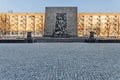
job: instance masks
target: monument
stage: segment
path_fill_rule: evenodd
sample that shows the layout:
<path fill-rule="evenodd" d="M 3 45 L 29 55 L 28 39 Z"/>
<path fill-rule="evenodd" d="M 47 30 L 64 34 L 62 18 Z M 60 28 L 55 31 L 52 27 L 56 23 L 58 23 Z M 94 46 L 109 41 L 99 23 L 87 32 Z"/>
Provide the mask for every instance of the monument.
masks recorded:
<path fill-rule="evenodd" d="M 78 36 L 77 27 L 77 7 L 46 7 L 45 20 L 44 36 L 45 37 L 76 37 Z"/>

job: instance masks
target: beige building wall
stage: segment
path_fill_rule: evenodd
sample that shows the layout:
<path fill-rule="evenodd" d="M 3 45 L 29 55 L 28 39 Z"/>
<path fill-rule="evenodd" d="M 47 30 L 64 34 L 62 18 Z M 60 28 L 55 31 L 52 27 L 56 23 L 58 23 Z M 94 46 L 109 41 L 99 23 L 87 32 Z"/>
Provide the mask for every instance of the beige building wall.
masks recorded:
<path fill-rule="evenodd" d="M 44 27 L 44 13 L 0 13 L 0 35 L 16 36 L 22 37 L 26 37 L 27 32 L 30 31 L 31 31 L 33 36 L 42 36 L 44 29 L 43 31 Z"/>
<path fill-rule="evenodd" d="M 11 36 L 26 37 L 26 32 L 31 31 L 33 36 L 42 36 L 44 33 L 44 25 L 45 17 L 45 13 L 0 13 L 0 36 L 6 35 L 7 36 Z M 120 36 L 120 13 L 78 13 L 78 36 L 89 36 L 89 33 L 90 31 L 94 31 L 95 32 L 95 36 L 99 36 L 116 37 Z"/>
<path fill-rule="evenodd" d="M 120 13 L 78 13 L 78 35 L 81 36 L 88 36 L 90 31 L 94 31 L 95 32 L 95 36 L 105 36 L 110 37 L 114 36 L 112 37 L 116 37 L 120 36 L 120 31 L 119 33 L 120 29 L 120 25 L 119 27 L 120 23 Z"/>

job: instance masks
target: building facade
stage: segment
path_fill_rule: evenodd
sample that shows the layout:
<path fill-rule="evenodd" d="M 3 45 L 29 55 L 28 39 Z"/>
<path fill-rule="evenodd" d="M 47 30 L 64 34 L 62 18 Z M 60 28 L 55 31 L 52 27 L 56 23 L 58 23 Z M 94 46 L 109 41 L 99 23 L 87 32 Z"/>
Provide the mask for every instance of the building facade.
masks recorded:
<path fill-rule="evenodd" d="M 45 18 L 44 13 L 0 13 L 0 35 L 5 36 L 11 36 L 22 37 L 26 37 L 26 35 L 28 31 L 32 32 L 32 35 L 35 36 L 41 36 L 43 35 L 44 27 L 44 20 Z"/>
<path fill-rule="evenodd" d="M 11 36 L 22 37 L 26 37 L 26 35 L 28 31 L 32 32 L 32 36 L 42 36 L 44 33 L 45 13 L 0 13 L 0 36 Z M 77 17 L 78 21 L 77 19 L 78 25 L 78 36 L 89 36 L 89 32 L 92 31 L 96 32 L 95 33 L 95 36 L 97 36 L 118 37 L 120 36 L 120 13 L 78 13 L 78 19 Z"/>
<path fill-rule="evenodd" d="M 96 36 L 102 36 L 113 37 L 111 36 L 115 37 L 119 37 L 120 35 L 120 28 L 119 30 L 120 26 L 120 13 L 79 13 L 78 16 L 78 35 L 81 36 L 88 36 L 90 31 L 94 31 Z"/>

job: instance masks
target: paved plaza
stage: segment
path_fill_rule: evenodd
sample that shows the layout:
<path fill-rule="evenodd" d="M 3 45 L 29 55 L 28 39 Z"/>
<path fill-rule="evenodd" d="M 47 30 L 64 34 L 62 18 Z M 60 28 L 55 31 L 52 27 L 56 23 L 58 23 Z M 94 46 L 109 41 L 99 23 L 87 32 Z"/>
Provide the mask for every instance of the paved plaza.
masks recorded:
<path fill-rule="evenodd" d="M 92 43 L 40 43 L 26 44 L 22 43 L 24 44 L 0 44 L 0 80 L 120 80 L 120 44 L 114 43 L 101 44 L 101 43 L 96 44 Z"/>

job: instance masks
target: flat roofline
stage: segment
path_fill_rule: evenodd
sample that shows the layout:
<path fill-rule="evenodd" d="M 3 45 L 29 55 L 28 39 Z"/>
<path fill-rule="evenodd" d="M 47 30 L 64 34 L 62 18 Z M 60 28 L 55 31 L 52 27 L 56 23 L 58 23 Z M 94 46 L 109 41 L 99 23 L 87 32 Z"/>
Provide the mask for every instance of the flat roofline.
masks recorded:
<path fill-rule="evenodd" d="M 76 14 L 81 15 L 120 15 L 120 12 L 79 12 Z M 10 13 L 6 12 L 0 12 L 0 14 L 45 14 L 45 12 L 14 12 Z"/>
<path fill-rule="evenodd" d="M 48 7 L 44 7 L 47 8 L 79 8 L 76 6 L 46 6 Z"/>
<path fill-rule="evenodd" d="M 120 12 L 78 12 L 78 15 L 120 15 Z"/>

